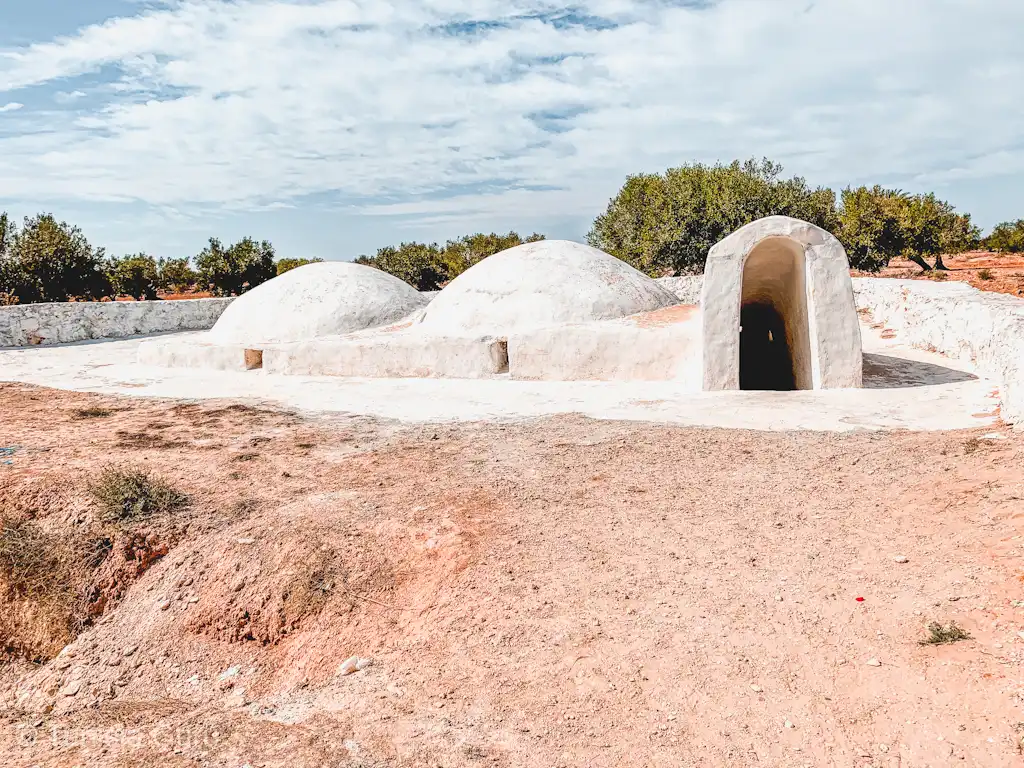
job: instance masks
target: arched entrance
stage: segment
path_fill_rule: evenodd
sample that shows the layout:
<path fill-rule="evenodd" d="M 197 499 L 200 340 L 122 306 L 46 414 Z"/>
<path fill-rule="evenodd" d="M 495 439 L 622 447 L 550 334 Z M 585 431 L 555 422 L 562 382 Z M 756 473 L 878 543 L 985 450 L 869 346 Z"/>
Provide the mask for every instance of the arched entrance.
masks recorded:
<path fill-rule="evenodd" d="M 772 216 L 744 226 L 714 246 L 708 255 L 701 295 L 703 389 L 707 391 L 746 389 L 831 389 L 861 387 L 863 368 L 860 327 L 845 249 L 835 237 L 815 225 L 788 217 Z"/>
<path fill-rule="evenodd" d="M 740 390 L 784 390 L 813 389 L 810 337 L 803 245 L 787 237 L 769 237 L 758 243 L 749 253 L 743 267 L 740 314 L 739 369 Z"/>

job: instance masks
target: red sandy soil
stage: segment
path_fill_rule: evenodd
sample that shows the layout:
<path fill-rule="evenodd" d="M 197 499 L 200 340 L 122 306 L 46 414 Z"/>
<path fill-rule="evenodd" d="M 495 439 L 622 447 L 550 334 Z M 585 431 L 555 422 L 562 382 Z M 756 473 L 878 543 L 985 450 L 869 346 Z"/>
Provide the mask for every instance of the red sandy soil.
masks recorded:
<path fill-rule="evenodd" d="M 1003 254 L 980 251 L 951 256 L 946 256 L 942 258 L 948 270 L 925 271 L 912 262 L 900 260 L 894 261 L 879 273 L 852 272 L 855 276 L 886 277 L 905 279 L 945 280 L 966 282 L 980 290 L 1003 293 L 1015 296 L 1024 296 L 1024 254 Z"/>
<path fill-rule="evenodd" d="M 412 427 L 355 418 L 323 420 L 217 402 L 191 404 L 79 394 L 0 384 L 0 445 L 17 447 L 0 472 L 0 511 L 61 532 L 98 522 L 86 489 L 101 465 L 135 463 L 159 474 L 191 496 L 191 507 L 141 528 L 111 532 L 118 558 L 126 540 L 143 541 L 154 562 L 112 571 L 119 582 L 101 616 L 56 658 L 35 664 L 11 658 L 0 669 L 0 754 L 4 768 L 35 766 L 881 766 L 1020 766 L 1024 727 L 1024 438 L 1018 433 L 997 442 L 978 433 L 771 433 L 683 428 L 563 417 L 526 423 Z M 959 623 L 972 638 L 950 645 L 920 645 L 930 621 Z M 338 667 L 355 654 L 373 665 L 347 676 Z"/>

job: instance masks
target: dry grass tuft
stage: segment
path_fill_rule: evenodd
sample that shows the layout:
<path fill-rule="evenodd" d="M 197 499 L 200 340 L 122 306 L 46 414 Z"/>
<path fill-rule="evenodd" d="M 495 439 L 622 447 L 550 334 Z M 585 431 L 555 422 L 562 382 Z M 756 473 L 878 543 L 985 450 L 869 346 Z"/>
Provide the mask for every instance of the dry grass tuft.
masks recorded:
<path fill-rule="evenodd" d="M 140 468 L 121 468 L 109 466 L 102 471 L 98 480 L 89 487 L 91 494 L 100 507 L 101 518 L 106 522 L 121 525 L 146 521 L 156 516 L 167 515 L 188 505 L 188 497 L 174 488 L 162 479 Z"/>
<path fill-rule="evenodd" d="M 99 407 L 88 407 L 84 408 L 77 408 L 72 411 L 72 418 L 76 420 L 81 420 L 97 418 L 103 418 L 111 416 L 114 412 L 110 409 Z"/>
<path fill-rule="evenodd" d="M 928 632 L 928 637 L 920 642 L 921 645 L 935 645 L 950 644 L 965 640 L 971 639 L 971 635 L 954 621 L 946 625 L 935 622 L 930 623 L 927 628 Z"/>
<path fill-rule="evenodd" d="M 48 532 L 32 520 L 8 521 L 0 527 L 0 594 L 4 608 L 0 613 L 0 649 L 4 654 L 35 660 L 49 659 L 77 634 L 88 619 L 85 589 L 92 576 L 111 552 L 112 542 L 105 537 L 77 535 L 59 536 Z"/>

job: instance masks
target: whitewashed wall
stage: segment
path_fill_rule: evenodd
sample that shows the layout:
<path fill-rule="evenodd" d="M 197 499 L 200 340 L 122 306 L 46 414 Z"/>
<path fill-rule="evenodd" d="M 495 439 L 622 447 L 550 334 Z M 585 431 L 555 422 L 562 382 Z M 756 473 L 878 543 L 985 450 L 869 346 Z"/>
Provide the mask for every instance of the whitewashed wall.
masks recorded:
<path fill-rule="evenodd" d="M 172 331 L 201 330 L 210 329 L 233 298 L 130 302 L 87 302 L 31 304 L 0 307 L 0 347 L 23 346 L 64 343 L 94 339 L 123 337 Z"/>
<path fill-rule="evenodd" d="M 1001 294 L 980 291 L 964 283 L 956 282 L 937 283 L 923 281 L 861 278 L 853 280 L 857 306 L 870 312 L 872 320 L 896 331 L 898 339 L 915 347 L 933 350 L 953 359 L 971 362 L 981 374 L 1001 383 L 1003 389 L 1002 416 L 1008 423 L 1024 425 L 1024 300 Z"/>

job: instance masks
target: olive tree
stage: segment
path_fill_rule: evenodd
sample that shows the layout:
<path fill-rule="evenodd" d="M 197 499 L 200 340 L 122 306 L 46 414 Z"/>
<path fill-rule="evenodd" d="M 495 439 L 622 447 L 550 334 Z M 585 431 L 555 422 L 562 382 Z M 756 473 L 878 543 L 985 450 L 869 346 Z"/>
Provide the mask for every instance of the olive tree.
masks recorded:
<path fill-rule="evenodd" d="M 1005 222 L 998 224 L 983 242 L 985 248 L 992 251 L 1007 253 L 1017 253 L 1024 252 L 1024 218 L 1013 222 Z"/>
<path fill-rule="evenodd" d="M 257 242 L 247 237 L 227 248 L 216 238 L 211 238 L 208 245 L 195 259 L 201 284 L 219 296 L 239 295 L 276 276 L 277 272 L 273 246 L 267 241 Z"/>
<path fill-rule="evenodd" d="M 641 271 L 653 277 L 701 273 L 712 246 L 742 226 L 769 215 L 785 215 L 805 220 L 829 230 L 836 225 L 835 194 L 828 188 L 812 188 L 800 177 L 782 178 L 783 167 L 766 159 L 759 162 L 752 159 L 742 163 L 706 165 L 697 163 L 670 169 L 660 174 L 641 174 L 630 176 L 602 215 L 597 218 L 587 238 L 589 243 L 625 261 Z"/>
<path fill-rule="evenodd" d="M 70 299 L 93 300 L 110 294 L 111 287 L 105 271 L 103 249 L 93 249 L 79 228 L 57 220 L 50 214 L 44 213 L 31 218 L 25 218 L 20 230 L 12 231 L 10 222 L 5 219 L 3 224 L 5 231 L 0 278 L 5 282 L 0 291 L 15 296 L 20 303 L 64 302 Z"/>
<path fill-rule="evenodd" d="M 144 253 L 133 254 L 119 258 L 111 258 L 108 264 L 107 272 L 115 295 L 125 295 L 140 300 L 153 300 L 157 298 L 157 291 L 160 280 L 158 264 L 154 258 Z"/>
<path fill-rule="evenodd" d="M 317 258 L 312 259 L 294 258 L 281 258 L 276 263 L 276 271 L 278 276 L 298 267 L 314 263 L 320 263 L 324 260 Z"/>

